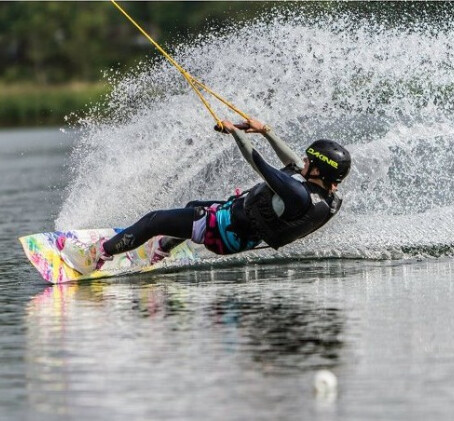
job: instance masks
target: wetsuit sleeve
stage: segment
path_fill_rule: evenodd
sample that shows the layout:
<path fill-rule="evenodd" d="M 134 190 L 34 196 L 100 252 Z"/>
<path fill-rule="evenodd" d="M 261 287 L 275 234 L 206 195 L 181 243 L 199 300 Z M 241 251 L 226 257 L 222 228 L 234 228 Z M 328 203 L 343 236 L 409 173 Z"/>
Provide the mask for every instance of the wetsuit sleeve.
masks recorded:
<path fill-rule="evenodd" d="M 304 168 L 304 163 L 300 156 L 291 149 L 281 138 L 276 135 L 272 129 L 263 135 L 268 141 L 272 147 L 283 164 L 286 166 L 293 163 L 301 170 Z"/>
<path fill-rule="evenodd" d="M 276 168 L 267 163 L 259 153 L 255 150 L 247 137 L 239 130 L 235 130 L 232 134 L 241 152 L 246 160 L 263 179 L 272 190 L 281 198 L 284 203 L 285 209 L 282 217 L 290 219 L 295 216 L 306 210 L 310 204 L 311 200 L 308 192 L 302 183 Z"/>
<path fill-rule="evenodd" d="M 259 170 L 256 166 L 252 157 L 253 147 L 247 136 L 245 136 L 240 130 L 236 129 L 232 133 L 233 136 L 241 153 L 246 160 L 259 175 L 263 177 Z"/>

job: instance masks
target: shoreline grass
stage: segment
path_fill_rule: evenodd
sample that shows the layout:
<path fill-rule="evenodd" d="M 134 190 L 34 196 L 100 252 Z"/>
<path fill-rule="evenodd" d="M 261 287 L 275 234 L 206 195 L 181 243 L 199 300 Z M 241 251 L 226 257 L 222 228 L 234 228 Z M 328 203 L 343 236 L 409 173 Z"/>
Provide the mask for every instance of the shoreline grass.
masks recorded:
<path fill-rule="evenodd" d="M 65 116 L 87 110 L 89 104 L 97 102 L 110 91 L 109 85 L 102 83 L 73 82 L 68 84 L 47 86 L 30 84 L 6 84 L 0 82 L 0 127 L 4 128 L 13 127 L 34 127 L 65 124 Z"/>

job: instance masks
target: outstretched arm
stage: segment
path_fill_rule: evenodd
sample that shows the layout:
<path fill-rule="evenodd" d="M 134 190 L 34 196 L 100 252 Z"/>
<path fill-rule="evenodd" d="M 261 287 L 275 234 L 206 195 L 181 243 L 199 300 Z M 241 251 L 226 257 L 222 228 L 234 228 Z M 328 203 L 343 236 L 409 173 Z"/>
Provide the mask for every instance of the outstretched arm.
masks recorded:
<path fill-rule="evenodd" d="M 281 161 L 285 166 L 294 163 L 298 168 L 302 169 L 304 168 L 304 164 L 300 156 L 291 149 L 280 137 L 276 135 L 272 128 L 258 121 L 258 120 L 251 119 L 237 127 L 248 127 L 244 129 L 246 133 L 261 133 L 268 141 L 274 150 Z"/>
<path fill-rule="evenodd" d="M 246 160 L 263 179 L 263 176 L 258 168 L 255 163 L 253 157 L 253 152 L 258 153 L 254 149 L 251 143 L 247 137 L 242 132 L 237 129 L 235 129 L 232 133 L 233 136 L 241 153 Z"/>
<path fill-rule="evenodd" d="M 292 163 L 296 164 L 297 167 L 302 170 L 304 168 L 304 164 L 300 156 L 291 149 L 281 138 L 276 135 L 272 129 L 263 134 L 270 144 L 275 151 L 277 155 L 281 161 L 285 166 Z"/>
<path fill-rule="evenodd" d="M 224 120 L 222 123 L 224 128 L 224 131 L 232 134 L 235 140 L 240 151 L 245 159 L 260 176 L 264 178 L 260 171 L 256 165 L 253 158 L 253 152 L 257 154 L 258 152 L 255 151 L 250 141 L 245 134 L 241 132 L 238 128 L 229 121 Z"/>
<path fill-rule="evenodd" d="M 227 121 L 223 121 L 223 125 L 226 130 L 232 134 L 243 156 L 246 160 L 276 194 L 280 197 L 284 204 L 284 207 L 282 216 L 293 218 L 294 214 L 300 212 L 308 206 L 310 202 L 308 194 L 306 190 L 303 186 L 300 181 L 269 165 L 257 151 L 253 147 L 247 136 L 243 133 L 231 123 Z"/>

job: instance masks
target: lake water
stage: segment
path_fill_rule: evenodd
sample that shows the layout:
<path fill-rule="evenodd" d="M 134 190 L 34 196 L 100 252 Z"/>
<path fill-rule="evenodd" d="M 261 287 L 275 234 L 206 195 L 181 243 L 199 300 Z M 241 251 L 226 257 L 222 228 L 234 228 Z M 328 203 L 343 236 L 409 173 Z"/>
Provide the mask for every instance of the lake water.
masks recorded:
<path fill-rule="evenodd" d="M 262 249 L 225 260 L 207 256 L 197 268 L 57 286 L 46 285 L 25 258 L 16 237 L 56 229 L 125 226 L 152 209 L 179 206 L 190 200 L 229 197 L 236 187 L 249 188 L 258 178 L 244 161 L 231 138 L 212 131 L 212 121 L 180 74 L 160 59 L 146 59 L 126 72 L 106 72 L 113 89 L 100 112 L 96 104 L 78 120 L 83 132 L 71 135 L 54 130 L 1 131 L 0 139 L 0 421 L 99 420 L 118 421 L 181 420 L 452 420 L 454 411 L 454 265 L 454 133 L 452 83 L 454 28 L 452 13 L 440 13 L 435 20 L 393 16 L 393 20 L 366 19 L 349 14 L 312 16 L 297 11 L 273 14 L 249 23 L 198 37 L 173 49 L 175 58 L 184 68 L 248 113 L 271 125 L 296 150 L 301 151 L 316 138 L 332 138 L 347 146 L 353 157 L 352 172 L 341 187 L 345 199 L 338 216 L 316 233 L 277 252 Z M 314 394 L 314 376 L 323 368 L 337 376 L 337 394 Z M 254 136 L 253 142 L 270 163 L 278 167 L 276 156 L 260 136 Z M 236 118 L 209 98 L 220 118 Z"/>
<path fill-rule="evenodd" d="M 68 181 L 66 163 L 73 136 L 49 130 L 0 131 L 0 420 L 215 420 L 406 420 L 452 420 L 454 397 L 454 289 L 454 266 L 451 259 L 389 260 L 322 259 L 244 264 L 226 268 L 133 276 L 86 283 L 48 286 L 26 260 L 16 238 L 21 235 L 52 229 L 65 198 L 63 191 Z M 338 377 L 338 395 L 316 395 L 313 390 L 313 376 L 322 367 L 330 370 Z"/>

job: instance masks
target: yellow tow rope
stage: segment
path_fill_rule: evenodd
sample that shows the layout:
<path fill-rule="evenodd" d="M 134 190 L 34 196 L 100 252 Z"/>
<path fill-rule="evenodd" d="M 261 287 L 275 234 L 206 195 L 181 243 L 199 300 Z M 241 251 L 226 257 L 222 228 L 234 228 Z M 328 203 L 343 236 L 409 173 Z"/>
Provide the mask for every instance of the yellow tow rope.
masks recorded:
<path fill-rule="evenodd" d="M 249 116 L 235 107 L 235 106 L 205 85 L 190 74 L 183 68 L 153 39 L 151 37 L 115 0 L 110 0 L 114 5 L 157 49 L 184 77 L 200 99 L 215 120 L 219 128 L 223 129 L 222 123 L 212 108 L 210 104 L 202 94 L 198 88 L 198 87 L 203 89 L 245 119 L 248 120 Z"/>

